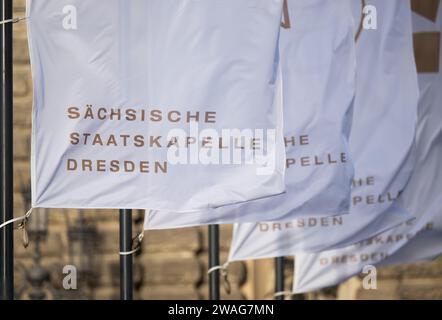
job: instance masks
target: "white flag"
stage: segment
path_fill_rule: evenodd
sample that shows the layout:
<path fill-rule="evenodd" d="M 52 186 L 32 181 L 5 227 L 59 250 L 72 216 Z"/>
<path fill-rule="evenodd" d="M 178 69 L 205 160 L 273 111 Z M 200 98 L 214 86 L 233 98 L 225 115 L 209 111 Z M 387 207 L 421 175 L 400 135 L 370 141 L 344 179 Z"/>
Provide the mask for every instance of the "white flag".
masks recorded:
<path fill-rule="evenodd" d="M 34 207 L 117 208 L 147 208 L 185 212 L 241 202 L 282 193 L 285 189 L 284 177 L 285 163 L 282 130 L 282 97 L 278 63 L 278 40 L 283 0 L 216 1 L 172 0 L 43 0 L 28 1 L 28 32 L 34 84 L 32 151 L 32 202 Z"/>
<path fill-rule="evenodd" d="M 426 259 L 430 259 L 442 253 L 442 199 L 440 195 L 442 191 L 442 172 L 441 168 L 442 150 L 442 77 L 440 65 L 442 58 L 442 53 L 440 49 L 442 25 L 442 5 L 439 4 L 439 11 L 436 10 L 438 2 L 429 1 L 416 1 L 412 4 L 415 11 L 413 15 L 413 23 L 416 60 L 419 73 L 419 85 L 421 94 L 419 102 L 418 123 L 415 153 L 416 163 L 413 173 L 408 184 L 397 202 L 414 215 L 416 219 L 381 234 L 373 238 L 343 249 L 323 252 L 319 254 L 296 255 L 294 291 L 299 292 L 304 292 L 337 284 L 352 276 L 361 272 L 366 265 L 383 265 L 413 262 Z"/>
<path fill-rule="evenodd" d="M 280 48 L 282 72 L 284 87 L 284 129 L 287 159 L 286 178 L 287 190 L 285 194 L 237 205 L 228 206 L 178 217 L 174 212 L 152 212 L 146 215 L 146 228 L 151 229 L 179 227 L 215 223 L 254 222 L 264 220 L 290 220 L 299 216 L 347 214 L 348 210 L 353 166 L 348 155 L 348 135 L 355 89 L 355 60 L 354 27 L 350 1 L 346 0 L 332 1 L 288 0 L 288 11 L 284 13 L 280 39 Z"/>
<path fill-rule="evenodd" d="M 235 226 L 230 256 L 230 260 L 238 260 L 293 255 L 300 252 L 315 252 L 342 247 L 358 242 L 395 226 L 410 218 L 409 214 L 404 210 L 392 205 L 409 178 L 413 164 L 410 150 L 413 144 L 417 114 L 418 92 L 417 76 L 413 54 L 411 15 L 409 2 L 401 0 L 386 1 L 380 0 L 368 1 L 362 25 L 368 28 L 367 22 L 375 19 L 376 9 L 379 28 L 373 30 L 363 29 L 357 41 L 357 89 L 352 130 L 350 137 L 351 154 L 355 163 L 355 177 L 353 184 L 351 210 L 349 215 L 328 218 L 312 217 L 308 219 L 299 219 L 288 223 L 272 222 L 274 223 L 242 224 Z M 361 18 L 362 8 L 359 1 L 353 1 L 355 19 Z M 394 33 L 395 29 L 400 29 L 401 33 Z"/>

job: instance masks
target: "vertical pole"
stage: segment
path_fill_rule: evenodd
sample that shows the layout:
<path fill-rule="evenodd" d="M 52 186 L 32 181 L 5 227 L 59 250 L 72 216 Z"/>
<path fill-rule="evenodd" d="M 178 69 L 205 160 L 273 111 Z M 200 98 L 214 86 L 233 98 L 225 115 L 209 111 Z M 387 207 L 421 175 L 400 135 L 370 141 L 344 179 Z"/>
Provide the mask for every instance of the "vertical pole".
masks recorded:
<path fill-rule="evenodd" d="M 133 300 L 133 255 L 132 254 L 128 255 L 120 255 L 120 300 Z M 132 210 L 120 209 L 120 252 L 128 252 L 132 250 Z"/>
<path fill-rule="evenodd" d="M 0 101 L 1 99 L 0 114 L 0 215 L 0 224 L 13 218 L 13 142 L 12 138 L 13 134 L 13 75 L 12 71 L 13 67 L 12 53 L 12 24 L 8 23 L 0 26 L 0 39 L 1 47 L 0 60 L 1 80 Z M 12 300 L 14 296 L 13 251 L 13 227 L 11 224 L 0 230 L 0 300 Z M 0 7 L 0 20 L 4 20 L 12 18 L 13 5 L 12 0 L 1 0 Z"/>
<path fill-rule="evenodd" d="M 209 228 L 209 269 L 220 265 L 219 240 L 219 225 L 210 225 Z M 209 274 L 209 300 L 220 300 L 220 274 L 219 270 L 215 270 Z"/>
<path fill-rule="evenodd" d="M 284 284 L 285 280 L 284 273 L 284 258 L 282 257 L 278 257 L 276 258 L 275 259 L 275 293 L 279 293 L 284 292 L 285 288 Z M 280 295 L 274 298 L 277 300 L 284 300 L 284 296 L 282 295 Z"/>

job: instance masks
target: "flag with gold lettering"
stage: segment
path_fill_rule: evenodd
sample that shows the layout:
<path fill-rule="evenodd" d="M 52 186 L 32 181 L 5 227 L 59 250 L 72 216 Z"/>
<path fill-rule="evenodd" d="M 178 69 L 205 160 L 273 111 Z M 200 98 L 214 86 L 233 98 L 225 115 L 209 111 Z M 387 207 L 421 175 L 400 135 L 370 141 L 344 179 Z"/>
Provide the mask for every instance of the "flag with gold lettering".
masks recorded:
<path fill-rule="evenodd" d="M 148 208 L 186 212 L 262 198 L 284 192 L 285 157 L 282 132 L 282 88 L 279 67 L 278 42 L 283 0 L 262 1 L 212 0 L 205 1 L 183 0 L 69 0 L 28 1 L 28 28 L 34 87 L 32 150 L 32 202 L 34 207 L 117 208 Z"/>
<path fill-rule="evenodd" d="M 356 60 L 357 64 L 357 86 L 352 130 L 350 136 L 350 144 L 351 156 L 355 164 L 355 177 L 353 181 L 351 210 L 349 215 L 324 218 L 319 216 L 306 219 L 301 218 L 285 223 L 279 221 L 242 224 L 235 226 L 230 255 L 230 260 L 239 260 L 293 255 L 300 252 L 314 252 L 342 247 L 358 242 L 395 226 L 410 218 L 406 211 L 392 204 L 407 182 L 413 167 L 413 159 L 410 151 L 413 144 L 417 112 L 418 92 L 417 76 L 413 54 L 410 2 L 399 0 L 388 1 L 378 0 L 365 1 L 366 7 L 362 8 L 360 1 L 353 1 L 355 20 L 360 21 L 357 28 Z"/>
<path fill-rule="evenodd" d="M 286 178 L 287 190 L 285 194 L 236 205 L 226 206 L 207 211 L 198 212 L 179 217 L 172 212 L 152 212 L 146 215 L 146 229 L 168 228 L 215 223 L 254 222 L 264 220 L 290 220 L 299 216 L 346 214 L 348 211 L 353 165 L 348 154 L 348 139 L 355 88 L 355 60 L 354 23 L 349 0 L 332 1 L 288 0 L 283 18 L 280 39 L 280 49 L 283 83 L 284 113 L 284 129 L 286 152 Z"/>
<path fill-rule="evenodd" d="M 440 195 L 442 191 L 442 172 L 441 168 L 442 150 L 442 75 L 441 71 L 442 51 L 440 46 L 442 30 L 442 5 L 440 1 L 426 0 L 412 1 L 413 13 L 414 44 L 417 67 L 419 74 L 420 97 L 418 115 L 418 125 L 414 152 L 416 160 L 414 171 L 407 185 L 396 203 L 403 207 L 413 214 L 415 218 L 395 228 L 352 246 L 337 250 L 327 251 L 317 254 L 306 254 L 296 255 L 294 291 L 299 292 L 305 292 L 337 284 L 352 276 L 362 272 L 365 265 L 385 265 L 414 262 L 434 258 L 442 253 L 442 199 Z"/>

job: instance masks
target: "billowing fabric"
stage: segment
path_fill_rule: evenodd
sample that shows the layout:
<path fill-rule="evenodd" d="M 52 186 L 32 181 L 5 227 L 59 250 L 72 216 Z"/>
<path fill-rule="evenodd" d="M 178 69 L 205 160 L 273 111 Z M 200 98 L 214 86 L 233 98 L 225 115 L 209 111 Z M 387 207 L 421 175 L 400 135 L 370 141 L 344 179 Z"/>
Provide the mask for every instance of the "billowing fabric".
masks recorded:
<path fill-rule="evenodd" d="M 442 54 L 440 48 L 442 25 L 442 5 L 439 4 L 439 10 L 437 15 L 436 6 L 431 6 L 430 2 L 416 1 L 412 4 L 415 11 L 413 15 L 413 21 L 416 61 L 418 66 L 420 95 L 418 114 L 418 125 L 414 152 L 416 160 L 416 164 L 409 182 L 396 203 L 413 214 L 416 218 L 366 241 L 338 250 L 326 251 L 319 254 L 308 254 L 296 255 L 294 291 L 299 292 L 304 292 L 337 284 L 352 276 L 361 272 L 366 265 L 386 265 L 412 262 L 434 258 L 442 253 L 442 172 L 441 168 L 442 150 L 442 79 L 441 68 Z"/>
<path fill-rule="evenodd" d="M 412 148 L 416 126 L 418 97 L 419 97 L 416 69 L 413 52 L 410 2 L 401 0 L 388 1 L 378 0 L 366 1 L 366 5 L 377 8 L 378 30 L 362 30 L 357 41 L 357 87 L 352 130 L 350 136 L 351 155 L 355 163 L 355 177 L 353 183 L 350 215 L 327 218 L 313 217 L 309 219 L 298 219 L 288 224 L 278 223 L 241 224 L 235 227 L 230 256 L 230 260 L 238 260 L 292 255 L 302 252 L 315 252 L 337 248 L 353 244 L 398 225 L 411 217 L 406 211 L 392 204 L 404 187 L 410 176 L 413 166 Z M 361 1 L 352 1 L 355 21 L 361 20 Z M 366 14 L 365 19 L 371 18 Z"/>
<path fill-rule="evenodd" d="M 221 206 L 279 194 L 285 191 L 284 174 L 285 168 L 284 145 L 282 134 L 282 87 L 279 72 L 278 42 L 283 0 L 206 0 L 33 0 L 28 2 L 28 28 L 34 87 L 32 150 L 32 202 L 34 207 L 117 208 L 147 208 L 185 212 Z M 223 130 L 249 130 L 252 136 L 230 135 Z M 235 150 L 240 153 L 238 162 L 234 162 Z"/>
<path fill-rule="evenodd" d="M 315 215 L 328 216 L 348 213 L 353 165 L 348 154 L 348 139 L 355 88 L 355 60 L 354 23 L 349 0 L 330 1 L 326 0 L 288 0 L 288 15 L 284 15 L 280 38 L 280 51 L 283 82 L 284 114 L 284 132 L 286 148 L 286 179 L 287 189 L 285 194 L 232 206 L 228 206 L 178 217 L 172 212 L 152 212 L 146 215 L 146 229 L 170 228 L 205 224 L 285 220 L 289 221 L 297 217 Z"/>

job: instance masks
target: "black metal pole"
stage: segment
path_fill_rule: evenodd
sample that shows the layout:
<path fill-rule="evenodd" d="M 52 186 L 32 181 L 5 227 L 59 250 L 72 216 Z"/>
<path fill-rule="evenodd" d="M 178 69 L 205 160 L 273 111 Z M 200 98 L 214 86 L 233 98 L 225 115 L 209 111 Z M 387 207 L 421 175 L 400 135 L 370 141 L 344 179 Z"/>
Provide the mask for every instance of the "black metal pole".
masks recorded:
<path fill-rule="evenodd" d="M 219 234 L 219 225 L 210 225 L 209 228 L 209 269 L 220 265 Z M 220 300 L 220 274 L 219 270 L 215 270 L 209 274 L 209 300 Z"/>
<path fill-rule="evenodd" d="M 1 102 L 0 111 L 0 218 L 0 224 L 13 218 L 13 63 L 12 56 L 13 52 L 12 45 L 12 24 L 8 23 L 0 26 L 0 42 L 2 46 L 0 56 L 1 83 L 0 98 Z M 13 249 L 13 226 L 10 225 L 0 230 L 0 300 L 12 300 L 14 296 Z M 13 10 L 13 0 L 1 0 L 0 9 L 0 20 L 11 19 Z"/>
<path fill-rule="evenodd" d="M 285 288 L 284 282 L 285 278 L 284 275 L 284 258 L 282 257 L 278 257 L 276 258 L 275 259 L 275 293 L 280 293 L 284 292 Z M 275 297 L 275 300 L 284 300 L 284 295 L 279 295 Z"/>
<path fill-rule="evenodd" d="M 120 255 L 120 300 L 133 300 L 133 254 L 127 255 Z M 120 209 L 120 252 L 130 252 L 132 249 L 132 210 Z"/>

